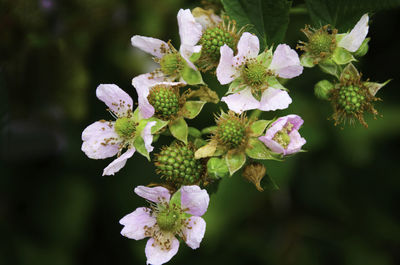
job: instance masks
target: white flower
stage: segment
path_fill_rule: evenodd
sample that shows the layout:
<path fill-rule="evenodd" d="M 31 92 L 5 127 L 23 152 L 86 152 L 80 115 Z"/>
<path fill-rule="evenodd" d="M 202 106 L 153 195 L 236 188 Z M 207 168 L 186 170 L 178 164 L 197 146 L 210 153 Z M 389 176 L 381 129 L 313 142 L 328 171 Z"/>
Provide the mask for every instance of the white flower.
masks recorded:
<path fill-rule="evenodd" d="M 165 188 L 160 186 L 151 188 L 143 186 L 139 186 L 135 188 L 135 193 L 140 196 L 153 203 L 152 208 L 141 207 L 121 219 L 120 222 L 124 227 L 121 232 L 122 235 L 131 239 L 138 240 L 150 237 L 146 245 L 145 252 L 147 260 L 147 264 L 158 265 L 166 263 L 177 253 L 179 246 L 179 242 L 176 236 L 180 237 L 185 241 L 187 245 L 193 249 L 197 249 L 200 245 L 205 233 L 206 225 L 204 219 L 200 217 L 206 212 L 209 202 L 209 196 L 206 190 L 202 190 L 197 186 L 182 186 L 180 190 L 171 197 L 169 191 Z"/>
<path fill-rule="evenodd" d="M 104 102 L 112 113 L 117 117 L 117 121 L 110 121 L 100 120 L 88 126 L 82 133 L 83 144 L 81 149 L 89 158 L 96 159 L 103 159 L 117 155 L 119 156 L 103 170 L 103 175 L 113 175 L 125 166 L 126 162 L 135 152 L 134 142 L 137 137 L 142 137 L 147 151 L 150 152 L 154 149 L 151 145 L 153 138 L 151 133 L 151 129 L 156 123 L 156 121 L 148 122 L 142 131 L 138 132 L 136 129 L 138 121 L 133 117 L 132 112 L 133 102 L 130 96 L 116 85 L 112 84 L 102 84 L 97 87 L 96 94 L 98 98 Z M 126 153 L 121 154 L 121 151 L 126 148 Z"/>
<path fill-rule="evenodd" d="M 282 44 L 278 45 L 272 57 L 272 61 L 270 58 L 265 59 L 266 52 L 259 55 L 259 39 L 255 36 L 245 31 L 239 40 L 237 48 L 238 52 L 236 56 L 233 55 L 233 50 L 226 45 L 222 46 L 220 50 L 221 56 L 219 64 L 216 71 L 218 80 L 222 84 L 229 84 L 235 80 L 237 88 L 230 92 L 234 94 L 222 98 L 221 101 L 226 102 L 229 108 L 237 113 L 252 109 L 259 109 L 265 111 L 270 111 L 278 109 L 285 109 L 292 101 L 288 94 L 274 77 L 291 78 L 301 75 L 303 68 L 300 63 L 297 53 L 286 44 Z M 258 99 L 253 95 L 258 94 Z"/>

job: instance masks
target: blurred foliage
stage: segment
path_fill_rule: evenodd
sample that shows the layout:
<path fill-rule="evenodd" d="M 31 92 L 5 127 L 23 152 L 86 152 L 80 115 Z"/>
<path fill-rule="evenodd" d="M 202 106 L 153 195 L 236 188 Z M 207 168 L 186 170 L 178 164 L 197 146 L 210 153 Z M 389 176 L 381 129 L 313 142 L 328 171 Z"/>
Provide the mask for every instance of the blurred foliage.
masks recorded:
<path fill-rule="evenodd" d="M 101 177 L 102 170 L 111 160 L 90 160 L 80 151 L 82 130 L 95 120 L 112 118 L 94 94 L 99 83 L 115 83 L 136 98 L 131 80 L 134 76 L 154 68 L 151 58 L 130 46 L 130 38 L 135 34 L 170 40 L 178 47 L 176 15 L 179 8 L 194 8 L 199 2 L 178 0 L 151 0 L 143 1 L 121 0 L 0 0 L 0 106 L 1 116 L 0 231 L 1 235 L 0 264 L 62 264 L 145 264 L 145 240 L 138 242 L 121 237 L 118 219 L 146 202 L 133 193 L 133 187 L 157 181 L 153 165 L 138 154 L 114 177 Z M 288 82 L 293 102 L 286 111 L 262 114 L 265 119 L 291 113 L 300 114 L 305 121 L 300 133 L 307 139 L 306 151 L 284 162 L 267 162 L 267 172 L 279 186 L 281 190 L 267 190 L 261 193 L 238 175 L 222 180 L 218 192 L 212 195 L 210 207 L 206 215 L 207 229 L 201 248 L 195 251 L 181 244 L 179 252 L 169 264 L 299 264 L 400 265 L 400 216 L 398 206 L 400 202 L 400 171 L 398 159 L 400 124 L 399 85 L 400 69 L 397 65 L 400 60 L 398 29 L 400 25 L 399 9 L 379 12 L 373 16 L 369 35 L 371 39 L 369 52 L 358 64 L 365 77 L 380 82 L 392 77 L 394 81 L 378 93 L 383 100 L 376 105 L 382 116 L 377 120 L 368 119 L 369 129 L 356 126 L 335 127 L 328 119 L 332 107 L 312 96 L 315 82 L 329 77 L 314 69 L 306 69 L 303 75 Z M 293 47 L 303 36 L 299 30 L 311 22 L 309 14 L 300 13 L 291 14 L 285 41 Z M 188 125 L 200 128 L 212 125 L 211 114 L 219 109 L 215 104 L 207 104 L 204 111 Z M 203 78 L 221 96 L 227 88 L 218 86 L 215 76 L 207 75 Z M 164 136 L 156 143 L 156 149 L 172 140 Z M 304 1 L 294 1 L 293 6 L 304 5 Z"/>

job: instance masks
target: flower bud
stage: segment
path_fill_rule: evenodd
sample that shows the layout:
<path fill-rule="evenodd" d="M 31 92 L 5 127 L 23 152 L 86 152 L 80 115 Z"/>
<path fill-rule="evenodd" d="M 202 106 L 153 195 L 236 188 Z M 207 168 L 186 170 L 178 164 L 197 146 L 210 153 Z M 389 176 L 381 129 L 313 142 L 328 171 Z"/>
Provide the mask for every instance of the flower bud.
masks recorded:
<path fill-rule="evenodd" d="M 329 97 L 331 92 L 334 87 L 334 85 L 330 82 L 327 80 L 320 80 L 314 87 L 314 93 L 317 98 L 325 100 L 329 100 Z"/>

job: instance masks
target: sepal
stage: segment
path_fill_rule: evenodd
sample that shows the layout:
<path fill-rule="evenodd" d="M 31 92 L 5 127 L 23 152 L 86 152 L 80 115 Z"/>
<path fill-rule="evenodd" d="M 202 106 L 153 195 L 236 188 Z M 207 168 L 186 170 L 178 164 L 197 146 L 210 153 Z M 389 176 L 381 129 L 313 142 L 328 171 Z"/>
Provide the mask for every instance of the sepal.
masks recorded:
<path fill-rule="evenodd" d="M 192 119 L 196 117 L 201 111 L 206 101 L 186 101 L 183 107 L 183 115 L 185 118 Z"/>
<path fill-rule="evenodd" d="M 207 163 L 207 172 L 209 176 L 213 179 L 217 179 L 229 176 L 229 170 L 226 162 L 225 159 L 214 157 L 212 158 L 210 158 Z"/>
<path fill-rule="evenodd" d="M 237 171 L 245 164 L 246 160 L 246 155 L 243 153 L 229 153 L 225 155 L 225 160 L 229 170 L 229 172 L 231 176 Z"/>
<path fill-rule="evenodd" d="M 169 123 L 169 128 L 172 135 L 177 139 L 187 144 L 188 130 L 188 126 L 185 120 L 181 117 Z"/>

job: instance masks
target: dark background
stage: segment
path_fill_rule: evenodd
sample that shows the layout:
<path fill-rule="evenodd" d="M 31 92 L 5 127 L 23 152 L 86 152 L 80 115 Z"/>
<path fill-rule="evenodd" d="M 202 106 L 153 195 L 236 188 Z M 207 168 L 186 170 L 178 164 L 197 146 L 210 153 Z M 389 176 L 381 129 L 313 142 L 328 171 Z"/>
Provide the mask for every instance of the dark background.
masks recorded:
<path fill-rule="evenodd" d="M 102 177 L 102 169 L 113 160 L 90 160 L 81 150 L 81 132 L 86 126 L 99 119 L 112 119 L 103 103 L 95 97 L 95 88 L 102 83 L 116 83 L 135 99 L 136 93 L 131 85 L 132 78 L 153 68 L 152 58 L 130 45 L 130 38 L 136 34 L 169 40 L 179 48 L 179 40 L 176 16 L 179 8 L 192 8 L 200 4 L 195 1 L 173 0 L 72 0 L 68 1 L 46 0 L 0 0 L 0 104 L 1 144 L 0 187 L 0 264 L 42 265 L 103 264 L 145 264 L 144 248 L 146 240 L 134 241 L 120 236 L 119 218 L 147 203 L 133 193 L 134 187 L 157 181 L 153 166 L 137 153 L 116 176 Z M 399 93 L 400 62 L 399 43 L 400 14 L 398 9 L 379 12 L 373 16 L 370 26 L 370 51 L 357 65 L 367 79 L 380 82 L 395 79 L 377 94 L 384 100 L 375 105 L 383 116 L 375 120 L 368 116 L 369 130 L 359 126 L 335 127 L 329 118 L 332 106 L 313 97 L 313 84 L 324 78 L 332 79 L 315 69 L 305 69 L 304 74 L 288 82 L 293 102 L 286 111 L 265 114 L 265 118 L 292 113 L 300 114 L 306 122 L 300 132 L 307 140 L 306 151 L 282 162 L 269 162 L 267 170 L 280 186 L 280 190 L 266 190 L 262 194 L 238 175 L 223 180 L 217 193 L 213 195 L 206 216 L 207 230 L 200 249 L 194 251 L 182 243 L 179 251 L 169 264 L 304 264 L 387 265 L 400 264 L 400 185 L 399 148 L 400 116 Z M 307 14 L 292 15 L 285 41 L 293 47 L 298 39 L 305 40 L 299 30 L 310 20 Z M 207 103 L 204 112 L 190 124 L 199 128 L 211 125 L 210 114 L 219 108 Z M 205 76 L 206 81 L 222 95 L 226 89 L 218 86 L 214 76 Z M 156 145 L 156 151 L 163 144 L 172 140 L 164 137 Z"/>

